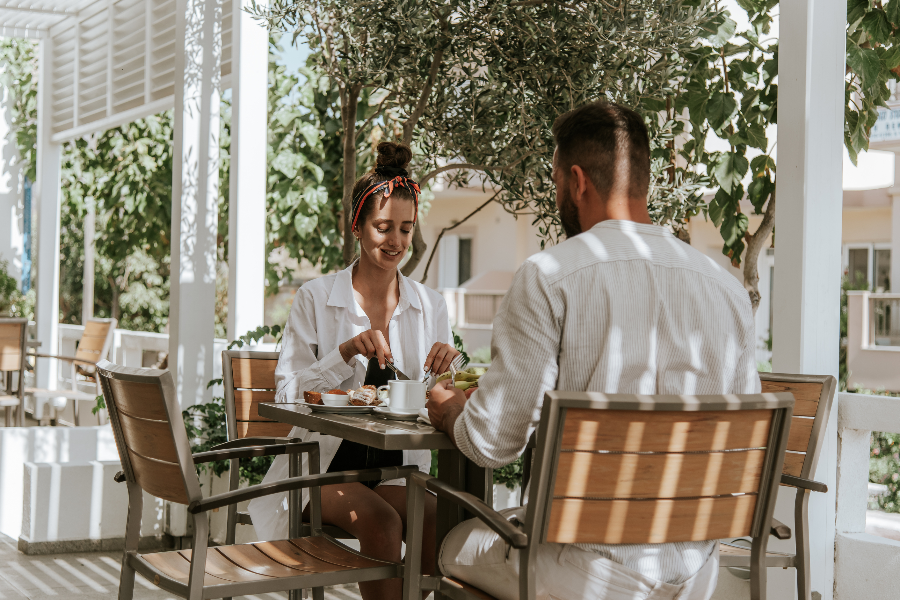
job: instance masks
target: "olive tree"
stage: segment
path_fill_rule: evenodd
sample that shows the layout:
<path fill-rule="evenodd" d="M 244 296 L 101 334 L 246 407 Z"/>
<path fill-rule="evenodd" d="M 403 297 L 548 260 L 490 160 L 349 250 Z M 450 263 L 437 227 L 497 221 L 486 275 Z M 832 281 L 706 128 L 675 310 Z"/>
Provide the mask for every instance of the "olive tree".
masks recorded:
<path fill-rule="evenodd" d="M 590 100 L 606 99 L 638 106 L 646 99 L 663 100 L 686 67 L 686 56 L 698 37 L 722 20 L 708 1 L 643 0 L 615 5 L 595 1 L 579 0 L 567 4 L 530 0 L 508 3 L 479 0 L 474 2 L 338 0 L 276 0 L 269 8 L 255 7 L 251 10 L 273 29 L 292 31 L 313 50 L 311 66 L 335 86 L 342 127 L 332 134 L 340 138 L 342 151 L 341 255 L 348 264 L 357 251 L 349 226 L 352 187 L 358 175 L 359 142 L 373 124 L 381 135 L 411 144 L 416 151 L 412 174 L 424 187 L 441 174 L 449 185 L 465 183 L 476 172 L 501 191 L 496 198 L 508 211 L 533 219 L 545 239 L 554 239 L 559 229 L 550 176 L 552 150 L 551 123 L 561 113 Z M 699 210 L 701 184 L 705 175 L 671 160 L 671 142 L 679 133 L 679 123 L 656 110 L 647 113 L 654 140 L 654 212 L 661 221 L 679 223 Z M 412 256 L 403 271 L 411 274 L 425 253 L 425 243 L 417 227 Z"/>

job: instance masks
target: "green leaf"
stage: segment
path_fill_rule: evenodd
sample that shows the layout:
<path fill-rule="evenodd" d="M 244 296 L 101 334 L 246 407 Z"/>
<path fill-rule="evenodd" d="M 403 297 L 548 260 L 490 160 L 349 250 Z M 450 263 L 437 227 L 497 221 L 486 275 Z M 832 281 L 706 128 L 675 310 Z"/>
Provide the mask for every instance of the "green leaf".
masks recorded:
<path fill-rule="evenodd" d="M 847 49 L 847 64 L 851 69 L 855 73 L 860 77 L 861 85 L 864 89 L 870 88 L 877 83 L 881 68 L 881 61 L 876 51 L 870 48 L 862 48 L 850 42 Z"/>
<path fill-rule="evenodd" d="M 716 92 L 711 96 L 707 110 L 707 117 L 711 127 L 715 131 L 720 131 L 724 125 L 728 122 L 736 111 L 737 105 L 733 95 L 720 92 Z"/>
<path fill-rule="evenodd" d="M 728 193 L 721 189 L 719 189 L 710 203 L 708 209 L 710 218 L 717 228 L 721 225 L 726 209 L 730 207 L 732 203 L 732 201 Z"/>
<path fill-rule="evenodd" d="M 767 175 L 763 172 L 759 176 L 755 177 L 748 187 L 747 192 L 748 198 L 754 207 L 756 214 L 761 214 L 765 204 L 774 188 L 774 184 Z"/>
<path fill-rule="evenodd" d="M 776 165 L 775 161 L 770 155 L 760 155 L 753 158 L 750 162 L 750 167 L 753 173 L 758 173 L 767 169 L 773 172 L 775 171 Z"/>
<path fill-rule="evenodd" d="M 714 47 L 722 47 L 733 37 L 737 26 L 736 22 L 729 18 L 727 12 L 723 12 L 701 26 L 702 31 L 706 33 L 706 37 Z"/>
<path fill-rule="evenodd" d="M 737 242 L 741 241 L 749 226 L 749 220 L 748 216 L 742 213 L 733 212 L 725 215 L 720 228 L 720 231 L 727 247 L 733 248 Z"/>
<path fill-rule="evenodd" d="M 744 129 L 745 133 L 745 137 L 747 140 L 748 145 L 759 149 L 763 151 L 767 151 L 767 140 L 765 128 L 760 123 L 754 123 Z"/>
<path fill-rule="evenodd" d="M 891 33 L 892 28 L 885 14 L 882 10 L 874 9 L 866 14 L 861 23 L 862 29 L 868 33 L 872 41 L 878 44 L 882 44 L 886 43 Z"/>
<path fill-rule="evenodd" d="M 900 26 L 900 0 L 890 0 L 885 7 L 886 18 L 895 26 Z M 865 4 L 865 0 L 852 0 L 857 3 Z M 848 13 L 848 22 L 853 22 L 849 20 L 849 11 Z M 848 8 L 849 10 L 849 3 Z"/>
<path fill-rule="evenodd" d="M 299 212 L 295 217 L 293 222 L 296 233 L 302 237 L 306 237 L 314 231 L 318 223 L 318 217 L 315 215 L 311 216 L 307 216 Z"/>
<path fill-rule="evenodd" d="M 726 152 L 721 155 L 714 166 L 713 174 L 716 180 L 725 192 L 731 194 L 736 187 L 747 172 L 749 163 L 744 156 L 735 152 Z"/>
<path fill-rule="evenodd" d="M 305 159 L 301 155 L 295 154 L 289 150 L 284 150 L 278 154 L 272 162 L 271 167 L 281 172 L 287 177 L 291 179 L 295 178 L 300 167 L 304 165 Z"/>

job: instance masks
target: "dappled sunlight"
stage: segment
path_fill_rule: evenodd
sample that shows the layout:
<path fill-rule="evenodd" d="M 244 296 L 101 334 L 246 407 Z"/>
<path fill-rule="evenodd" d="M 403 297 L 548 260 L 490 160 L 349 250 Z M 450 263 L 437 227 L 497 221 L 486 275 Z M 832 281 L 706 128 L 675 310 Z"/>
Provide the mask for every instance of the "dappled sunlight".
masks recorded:
<path fill-rule="evenodd" d="M 757 505 L 772 416 L 772 410 L 712 411 L 607 411 L 569 408 L 563 428 L 560 455 L 557 465 L 547 541 L 558 543 L 658 543 L 715 539 L 748 535 Z"/>

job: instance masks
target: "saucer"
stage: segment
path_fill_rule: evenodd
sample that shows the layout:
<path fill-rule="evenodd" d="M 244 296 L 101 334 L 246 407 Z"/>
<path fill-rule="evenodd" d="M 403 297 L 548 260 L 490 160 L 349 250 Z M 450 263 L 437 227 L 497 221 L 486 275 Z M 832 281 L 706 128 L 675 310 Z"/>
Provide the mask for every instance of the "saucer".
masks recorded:
<path fill-rule="evenodd" d="M 418 418 L 418 413 L 396 413 L 391 411 L 389 407 L 383 407 L 379 406 L 374 408 L 375 413 L 387 419 L 406 421 L 416 421 Z"/>

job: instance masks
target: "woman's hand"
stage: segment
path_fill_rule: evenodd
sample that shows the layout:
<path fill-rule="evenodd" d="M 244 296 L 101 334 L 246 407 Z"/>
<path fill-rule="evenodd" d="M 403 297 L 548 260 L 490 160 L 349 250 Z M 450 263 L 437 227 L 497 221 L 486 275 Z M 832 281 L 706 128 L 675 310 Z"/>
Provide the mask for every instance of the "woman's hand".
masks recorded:
<path fill-rule="evenodd" d="M 370 329 L 341 344 L 339 348 L 341 355 L 345 362 L 349 364 L 351 360 L 355 355 L 360 354 L 368 358 L 377 357 L 380 368 L 385 368 L 385 359 L 389 360 L 393 362 L 393 359 L 390 348 L 381 331 Z"/>
<path fill-rule="evenodd" d="M 433 345 L 429 354 L 426 359 L 424 366 L 424 371 L 438 375 L 447 371 L 453 359 L 460 353 L 451 345 L 438 342 Z"/>

